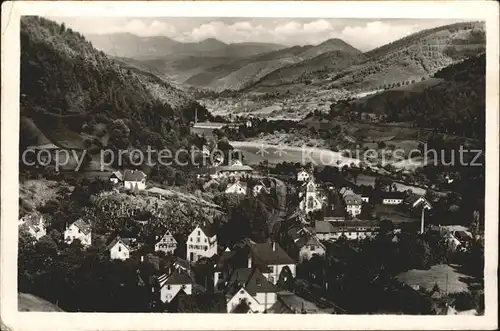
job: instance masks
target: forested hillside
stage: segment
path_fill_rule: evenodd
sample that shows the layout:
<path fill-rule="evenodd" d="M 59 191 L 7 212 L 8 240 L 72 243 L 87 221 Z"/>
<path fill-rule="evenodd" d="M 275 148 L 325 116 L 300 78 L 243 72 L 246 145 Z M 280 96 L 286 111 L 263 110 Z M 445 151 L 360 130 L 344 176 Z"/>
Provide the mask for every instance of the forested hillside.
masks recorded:
<path fill-rule="evenodd" d="M 352 90 L 371 90 L 383 88 L 391 84 L 407 80 L 414 80 L 431 75 L 440 69 L 455 62 L 485 51 L 485 39 L 484 22 L 466 22 L 448 25 L 422 31 L 408 36 L 368 52 L 363 53 L 349 52 L 343 54 L 338 52 L 327 52 L 310 59 L 278 69 L 264 77 L 253 86 L 252 91 L 264 87 L 271 87 L 286 84 L 315 83 L 318 89 L 333 89 L 344 88 Z"/>
<path fill-rule="evenodd" d="M 385 91 L 375 95 L 367 97 L 361 102 L 355 101 L 348 103 L 340 102 L 332 106 L 332 113 L 344 112 L 375 113 L 385 116 L 385 122 L 413 122 L 416 127 L 433 129 L 437 131 L 477 139 L 484 142 L 485 128 L 485 73 L 486 57 L 484 53 L 444 68 L 437 72 L 428 87 L 422 89 L 420 85 L 425 86 L 425 82 L 419 82 L 409 85 L 404 88 Z M 411 89 L 418 84 L 420 89 Z"/>
<path fill-rule="evenodd" d="M 144 74 L 122 66 L 117 62 L 108 58 L 103 52 L 98 51 L 79 33 L 44 18 L 27 16 L 21 19 L 21 115 L 25 122 L 35 125 L 21 125 L 21 145 L 39 144 L 40 140 L 36 133 L 42 132 L 48 140 L 58 146 L 83 148 L 93 144 L 117 148 L 126 148 L 130 146 L 144 146 L 148 144 L 159 146 L 175 146 L 181 144 L 183 137 L 189 134 L 188 122 L 192 120 L 194 111 L 176 105 L 175 109 L 170 106 L 168 94 L 152 92 L 151 86 L 166 85 L 152 82 L 152 77 L 145 78 Z M 174 98 L 174 92 L 171 88 L 170 96 Z M 202 108 L 198 114 L 204 116 Z"/>

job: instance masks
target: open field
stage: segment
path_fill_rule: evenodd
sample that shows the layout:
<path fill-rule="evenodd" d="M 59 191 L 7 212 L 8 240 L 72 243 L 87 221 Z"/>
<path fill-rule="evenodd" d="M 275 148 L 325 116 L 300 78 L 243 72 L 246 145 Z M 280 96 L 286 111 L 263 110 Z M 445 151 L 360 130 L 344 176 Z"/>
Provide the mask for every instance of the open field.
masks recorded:
<path fill-rule="evenodd" d="M 359 160 L 342 156 L 340 153 L 325 149 L 305 147 L 307 148 L 279 145 L 268 145 L 259 143 L 251 142 L 231 141 L 230 144 L 235 148 L 242 151 L 248 164 L 257 164 L 266 159 L 269 163 L 280 163 L 284 161 L 289 162 L 305 164 L 310 162 L 319 165 L 325 165 L 341 167 L 345 165 L 349 166 L 352 163 L 359 164 Z"/>
<path fill-rule="evenodd" d="M 406 185 L 398 182 L 395 182 L 396 187 L 398 191 L 405 191 L 409 189 L 413 191 L 413 193 L 421 195 L 425 195 L 426 191 L 427 190 L 423 188 L 410 185 Z M 361 174 L 357 177 L 356 184 L 360 185 L 373 186 L 374 186 L 376 177 L 371 175 L 364 174 Z"/>
<path fill-rule="evenodd" d="M 413 286 L 417 285 L 426 289 L 427 290 L 431 290 L 436 283 L 442 291 L 447 291 L 449 293 L 454 293 L 468 291 L 468 284 L 474 280 L 472 277 L 461 273 L 457 271 L 456 266 L 452 266 L 443 264 L 433 266 L 428 270 L 421 270 L 413 269 L 402 273 L 397 276 L 397 279 L 408 285 Z"/>

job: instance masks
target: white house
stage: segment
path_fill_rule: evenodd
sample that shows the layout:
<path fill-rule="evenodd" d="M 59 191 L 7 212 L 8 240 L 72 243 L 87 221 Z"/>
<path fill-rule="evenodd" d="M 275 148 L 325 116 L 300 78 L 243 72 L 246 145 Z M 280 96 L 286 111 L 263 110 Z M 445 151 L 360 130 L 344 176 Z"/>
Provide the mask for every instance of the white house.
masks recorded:
<path fill-rule="evenodd" d="M 45 221 L 41 215 L 32 214 L 28 214 L 24 216 L 19 220 L 19 225 L 21 229 L 24 229 L 34 237 L 37 242 L 41 238 L 46 235 Z"/>
<path fill-rule="evenodd" d="M 303 185 L 302 191 L 299 192 L 299 209 L 307 214 L 307 213 L 323 209 L 323 201 L 318 190 L 316 185 L 313 179 L 310 179 L 309 182 Z M 305 186 L 305 192 L 303 191 Z"/>
<path fill-rule="evenodd" d="M 177 247 L 177 242 L 175 238 L 173 236 L 170 231 L 167 231 L 155 245 L 155 251 L 162 251 L 168 254 L 173 254 L 175 250 Z"/>
<path fill-rule="evenodd" d="M 404 200 L 404 202 L 410 209 L 414 209 L 422 205 L 424 209 L 429 210 L 433 207 L 432 206 L 430 202 L 424 197 L 420 195 L 414 194 L 412 194 Z"/>
<path fill-rule="evenodd" d="M 239 178 L 246 175 L 246 176 L 250 175 L 253 171 L 253 170 L 254 169 L 247 165 L 242 165 L 238 166 L 219 166 L 214 169 L 213 168 L 213 173 L 211 175 L 212 178 L 228 178 L 230 177 L 235 178 Z"/>
<path fill-rule="evenodd" d="M 125 170 L 123 174 L 123 178 L 124 186 L 126 189 L 130 189 L 143 190 L 146 188 L 146 174 L 143 172 L 139 170 Z"/>
<path fill-rule="evenodd" d="M 197 226 L 191 233 L 188 237 L 186 244 L 187 248 L 187 255 L 186 259 L 191 262 L 196 262 L 199 258 L 204 257 L 209 258 L 216 254 L 218 246 L 217 243 L 217 237 L 215 232 L 212 226 Z"/>
<path fill-rule="evenodd" d="M 165 274 L 159 277 L 158 280 L 160 290 L 160 300 L 164 303 L 169 303 L 182 289 L 186 294 L 191 295 L 192 291 L 193 282 L 190 276 L 183 272 L 179 270 L 175 270 L 169 274 Z"/>
<path fill-rule="evenodd" d="M 66 227 L 64 234 L 64 240 L 67 244 L 71 244 L 74 240 L 78 239 L 84 247 L 89 247 L 91 244 L 91 228 L 90 224 L 80 219 L 71 224 L 71 225 Z"/>
<path fill-rule="evenodd" d="M 300 261 L 308 260 L 312 258 L 314 255 L 323 256 L 326 254 L 326 248 L 320 241 L 317 236 L 313 235 L 306 235 L 301 237 L 294 242 L 299 249 L 299 257 Z"/>
<path fill-rule="evenodd" d="M 241 181 L 236 181 L 235 183 L 228 185 L 228 186 L 225 191 L 226 194 L 237 194 L 246 195 L 247 191 L 247 187 L 246 183 L 240 182 Z"/>
<path fill-rule="evenodd" d="M 233 159 L 232 161 L 231 159 L 230 166 L 234 167 L 236 166 L 240 167 L 238 166 L 243 166 L 243 164 L 241 160 L 239 159 Z"/>
<path fill-rule="evenodd" d="M 235 312 L 234 311 L 240 304 L 244 303 L 248 306 L 251 313 L 260 313 L 264 312 L 274 305 L 277 299 L 277 292 L 278 290 L 275 285 L 268 281 L 258 268 L 241 268 L 233 271 L 228 282 L 229 293 L 229 298 L 226 304 L 227 313 Z"/>
<path fill-rule="evenodd" d="M 383 193 L 382 198 L 382 204 L 397 205 L 402 204 L 404 200 L 405 196 L 405 192 L 395 191 L 391 192 L 387 192 Z"/>
<path fill-rule="evenodd" d="M 289 272 L 291 277 L 296 277 L 296 263 L 283 249 L 280 245 L 275 242 L 267 243 L 256 243 L 249 240 L 246 245 L 250 248 L 248 256 L 247 267 L 250 268 L 259 268 L 264 276 L 273 284 L 277 284 L 280 277 L 287 277 L 286 273 L 282 275 L 282 272 Z"/>
<path fill-rule="evenodd" d="M 305 171 L 306 170 L 301 170 L 301 171 L 297 173 L 297 181 L 301 182 L 305 182 L 310 180 L 311 176 L 310 176 L 309 172 Z"/>
<path fill-rule="evenodd" d="M 345 195 L 344 196 L 344 201 L 346 206 L 346 210 L 352 217 L 356 217 L 357 215 L 361 214 L 362 202 L 361 196 L 360 195 L 352 194 L 347 194 Z"/>
<path fill-rule="evenodd" d="M 114 260 L 115 259 L 121 260 L 125 260 L 129 259 L 132 249 L 130 243 L 133 240 L 129 238 L 122 238 L 118 236 L 113 239 L 111 243 L 107 246 L 106 251 L 109 251 L 110 255 L 110 259 Z"/>
<path fill-rule="evenodd" d="M 254 197 L 262 193 L 270 193 L 270 192 L 269 188 L 266 187 L 263 182 L 259 182 L 253 187 L 252 192 L 252 193 Z"/>
<path fill-rule="evenodd" d="M 120 171 L 116 171 L 112 173 L 109 178 L 110 182 L 111 182 L 116 185 L 123 182 L 123 173 Z"/>

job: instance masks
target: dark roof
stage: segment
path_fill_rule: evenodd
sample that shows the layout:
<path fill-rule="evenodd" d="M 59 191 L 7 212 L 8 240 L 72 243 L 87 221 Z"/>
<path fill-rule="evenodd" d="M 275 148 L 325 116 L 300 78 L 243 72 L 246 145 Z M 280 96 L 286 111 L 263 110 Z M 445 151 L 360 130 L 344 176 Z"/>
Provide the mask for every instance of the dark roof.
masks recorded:
<path fill-rule="evenodd" d="M 345 219 L 346 215 L 346 213 L 344 209 L 331 205 L 324 208 L 324 217 L 327 218 L 334 218 Z"/>
<path fill-rule="evenodd" d="M 125 170 L 123 174 L 123 180 L 126 181 L 141 181 L 146 177 L 145 173 L 139 170 Z"/>
<path fill-rule="evenodd" d="M 115 237 L 106 247 L 106 251 L 110 250 L 113 247 L 120 241 L 121 241 L 119 236 Z M 124 242 L 123 244 L 125 245 Z"/>
<path fill-rule="evenodd" d="M 106 248 L 106 250 L 108 250 L 112 248 L 116 243 L 120 242 L 126 246 L 130 251 L 132 248 L 136 243 L 136 242 L 135 238 L 121 238 L 120 236 L 116 236 L 108 245 Z"/>
<path fill-rule="evenodd" d="M 344 197 L 345 203 L 348 205 L 358 205 L 362 204 L 361 196 L 360 195 L 352 194 L 345 194 Z"/>
<path fill-rule="evenodd" d="M 193 282 L 190 276 L 185 273 L 181 271 L 175 270 L 170 275 L 166 274 L 164 274 L 158 278 L 158 282 L 159 282 L 161 288 L 166 285 L 181 285 L 192 284 Z"/>
<path fill-rule="evenodd" d="M 236 253 L 235 251 L 224 251 L 218 258 L 216 263 L 215 266 L 215 270 L 221 270 L 226 266 Z"/>
<path fill-rule="evenodd" d="M 269 282 L 265 276 L 256 268 L 242 268 L 234 270 L 228 281 L 228 285 L 236 285 L 235 290 L 238 291 L 243 287 L 250 295 L 254 296 L 258 293 L 262 293 L 277 292 L 276 286 Z"/>
<path fill-rule="evenodd" d="M 460 240 L 466 240 L 464 241 L 470 240 L 472 239 L 470 235 L 467 232 L 460 230 L 456 231 L 455 230 L 454 235 L 455 237 Z"/>
<path fill-rule="evenodd" d="M 43 226 L 43 220 L 42 216 L 35 214 L 25 214 L 20 220 L 25 226 L 30 227 L 36 228 L 37 227 Z"/>
<path fill-rule="evenodd" d="M 110 176 L 110 177 L 114 177 L 120 180 L 121 182 L 123 179 L 123 173 L 120 171 L 117 171 L 113 172 Z"/>
<path fill-rule="evenodd" d="M 200 225 L 200 229 L 203 231 L 206 236 L 210 238 L 216 234 L 215 226 L 214 226 L 210 223 L 207 223 Z"/>
<path fill-rule="evenodd" d="M 292 264 L 296 263 L 283 249 L 278 243 L 272 242 L 274 243 L 250 243 L 250 248 L 252 253 L 252 257 L 265 264 L 266 265 Z"/>
<path fill-rule="evenodd" d="M 309 234 L 310 235 L 305 235 L 299 238 L 294 244 L 300 248 L 301 248 L 307 245 L 322 246 L 323 246 L 317 237 L 313 235 Z"/>
<path fill-rule="evenodd" d="M 279 300 L 287 307 L 292 311 L 299 313 L 303 311 L 310 314 L 313 313 L 323 313 L 315 304 L 300 297 L 293 293 L 287 292 L 280 292 L 278 296 Z"/>
<path fill-rule="evenodd" d="M 81 232 L 85 234 L 86 235 L 90 233 L 91 231 L 91 229 L 90 224 L 89 224 L 82 219 L 76 220 L 73 224 L 79 228 Z"/>
<path fill-rule="evenodd" d="M 247 165 L 243 165 L 241 166 L 220 166 L 216 168 L 216 171 L 253 171 L 253 168 Z"/>
<path fill-rule="evenodd" d="M 406 193 L 401 191 L 393 191 L 391 192 L 384 192 L 381 194 L 381 198 L 384 199 L 403 199 L 406 197 Z"/>
<path fill-rule="evenodd" d="M 335 228 L 334 227 L 330 222 L 324 221 L 316 221 L 314 225 L 314 232 L 317 233 L 330 233 L 335 232 Z"/>

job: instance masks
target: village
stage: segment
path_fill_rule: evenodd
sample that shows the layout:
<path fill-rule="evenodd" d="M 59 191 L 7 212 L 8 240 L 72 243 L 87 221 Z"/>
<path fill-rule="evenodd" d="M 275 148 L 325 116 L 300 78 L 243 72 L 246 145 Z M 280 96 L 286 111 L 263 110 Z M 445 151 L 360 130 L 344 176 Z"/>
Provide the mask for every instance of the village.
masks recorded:
<path fill-rule="evenodd" d="M 460 225 L 428 224 L 427 220 L 439 198 L 433 199 L 406 191 L 397 191 L 389 184 L 369 189 L 346 180 L 333 183 L 320 180 L 317 172 L 311 165 L 298 167 L 294 176 L 280 177 L 244 164 L 241 159 L 235 159 L 223 166 L 221 161 L 207 168 L 197 169 L 193 174 L 198 180 L 200 189 L 207 192 L 217 191 L 224 195 L 252 199 L 273 196 L 278 200 L 274 220 L 269 226 L 269 236 L 261 241 L 245 238 L 232 243 L 226 239 L 223 244 L 219 238 L 220 226 L 206 221 L 192 223 L 191 228 L 182 230 L 187 236 L 170 227 L 164 228 L 161 236 L 156 235 L 154 246 L 146 245 L 142 236 L 128 237 L 117 234 L 107 238 L 104 251 L 99 252 L 110 260 L 119 263 L 134 260 L 144 264 L 146 256 L 156 255 L 168 262 L 145 277 L 137 270 L 138 283 L 147 289 L 151 309 L 169 312 L 179 311 L 181 303 L 187 297 L 203 294 L 209 300 L 223 301 L 223 313 L 344 313 L 349 310 L 338 304 L 336 300 L 311 291 L 325 291 L 336 286 L 336 279 L 317 274 L 317 269 L 308 269 L 308 264 L 334 254 L 336 244 L 348 242 L 368 242 L 383 240 L 389 245 L 399 245 L 410 236 L 424 241 L 434 238 L 436 244 L 451 254 L 466 254 L 474 240 L 479 240 L 479 235 Z M 111 192 L 127 192 L 165 199 L 169 196 L 166 190 L 149 184 L 145 173 L 140 170 L 126 169 L 113 172 L 108 179 L 112 187 Z M 81 218 L 67 223 L 63 235 L 64 244 L 80 243 L 83 250 L 92 248 L 95 220 Z M 47 235 L 46 223 L 42 215 L 34 213 L 23 216 L 19 221 L 20 230 L 29 233 L 35 242 Z M 377 211 L 389 209 L 399 216 L 406 215 L 407 221 L 377 216 Z M 403 285 L 405 290 L 421 295 L 426 292 L 417 285 Z M 446 305 L 433 311 L 437 313 L 458 314 L 452 306 Z M 208 155 L 208 149 L 205 145 L 201 152 Z M 315 284 L 321 278 L 320 285 Z"/>

